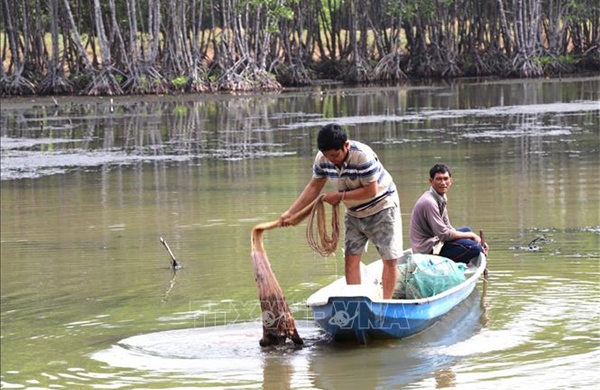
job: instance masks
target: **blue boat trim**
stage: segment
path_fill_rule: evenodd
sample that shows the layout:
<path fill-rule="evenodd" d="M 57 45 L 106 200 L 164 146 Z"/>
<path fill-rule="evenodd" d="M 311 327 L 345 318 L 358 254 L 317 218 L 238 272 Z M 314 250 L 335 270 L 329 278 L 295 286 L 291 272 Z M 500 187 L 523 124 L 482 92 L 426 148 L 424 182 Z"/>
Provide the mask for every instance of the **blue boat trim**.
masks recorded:
<path fill-rule="evenodd" d="M 332 338 L 336 340 L 354 339 L 363 345 L 371 339 L 401 339 L 423 331 L 467 298 L 473 291 L 487 265 L 485 254 L 471 261 L 467 273 L 467 279 L 461 284 L 432 297 L 417 299 L 382 299 L 380 282 L 383 263 L 379 260 L 367 265 L 361 264 L 361 285 L 347 285 L 343 277 L 324 287 L 309 297 L 306 303 L 312 310 L 315 322 L 321 328 Z"/>

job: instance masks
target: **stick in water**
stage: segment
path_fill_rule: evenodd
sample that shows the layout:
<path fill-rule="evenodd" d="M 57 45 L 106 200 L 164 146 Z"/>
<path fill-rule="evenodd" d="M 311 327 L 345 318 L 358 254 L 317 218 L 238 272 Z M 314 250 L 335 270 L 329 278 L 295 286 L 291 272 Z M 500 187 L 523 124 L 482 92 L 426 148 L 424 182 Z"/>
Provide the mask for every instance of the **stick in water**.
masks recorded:
<path fill-rule="evenodd" d="M 481 242 L 482 247 L 485 247 L 486 243 L 485 242 L 483 231 L 484 230 L 480 230 L 480 234 Z M 487 278 L 488 274 L 488 270 L 486 266 L 486 269 L 484 271 L 484 278 Z M 487 252 L 485 252 L 486 256 L 487 258 Z"/>
<path fill-rule="evenodd" d="M 171 265 L 172 268 L 175 269 L 179 268 L 180 266 L 173 253 L 168 245 L 162 236 L 160 238 L 161 243 L 164 245 L 168 252 L 172 260 Z"/>

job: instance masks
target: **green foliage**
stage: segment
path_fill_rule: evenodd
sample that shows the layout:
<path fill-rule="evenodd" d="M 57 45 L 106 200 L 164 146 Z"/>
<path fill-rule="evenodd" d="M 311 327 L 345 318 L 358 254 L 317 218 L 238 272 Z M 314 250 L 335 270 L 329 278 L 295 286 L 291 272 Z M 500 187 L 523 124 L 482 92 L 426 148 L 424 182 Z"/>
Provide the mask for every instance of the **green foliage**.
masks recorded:
<path fill-rule="evenodd" d="M 290 6 L 299 0 L 288 0 L 289 5 L 283 0 L 242 0 L 237 3 L 237 7 L 240 11 L 248 6 L 252 10 L 259 10 L 267 16 L 270 22 L 266 27 L 268 32 L 275 33 L 279 31 L 279 22 L 283 20 L 292 20 L 294 16 L 294 11 Z"/>
<path fill-rule="evenodd" d="M 330 25 L 332 21 L 332 15 L 340 9 L 341 9 L 344 4 L 344 0 L 331 0 L 327 3 L 332 7 L 326 7 L 322 10 L 322 14 L 323 16 L 320 22 L 322 28 L 326 25 Z"/>
<path fill-rule="evenodd" d="M 403 18 L 409 20 L 418 17 L 425 19 L 429 19 L 433 17 L 435 13 L 437 7 L 439 6 L 438 1 L 434 0 L 408 0 L 398 8 L 399 15 Z"/>
<path fill-rule="evenodd" d="M 545 56 L 537 57 L 534 61 L 544 67 L 555 65 L 572 65 L 576 64 L 577 60 L 578 59 L 571 55 L 562 55 L 560 56 Z"/>
<path fill-rule="evenodd" d="M 187 81 L 187 77 L 183 76 L 185 75 L 180 75 L 171 81 L 172 85 L 177 89 L 181 89 L 186 86 Z"/>
<path fill-rule="evenodd" d="M 406 8 L 405 4 L 401 2 L 396 1 L 392 0 L 386 0 L 384 3 L 385 14 L 388 16 L 403 16 L 404 11 Z"/>

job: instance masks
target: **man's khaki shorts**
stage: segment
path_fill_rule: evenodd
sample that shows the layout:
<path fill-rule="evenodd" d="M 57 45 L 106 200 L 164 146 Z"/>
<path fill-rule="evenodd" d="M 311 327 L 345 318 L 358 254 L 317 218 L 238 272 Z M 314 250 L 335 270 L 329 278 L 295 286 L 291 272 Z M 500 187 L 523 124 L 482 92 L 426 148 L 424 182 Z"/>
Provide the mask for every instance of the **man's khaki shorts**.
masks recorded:
<path fill-rule="evenodd" d="M 403 236 L 400 210 L 398 206 L 394 206 L 383 210 L 374 215 L 362 218 L 355 217 L 345 214 L 345 255 L 362 255 L 369 240 L 376 248 L 382 260 L 389 260 L 396 259 L 402 256 L 403 250 Z"/>

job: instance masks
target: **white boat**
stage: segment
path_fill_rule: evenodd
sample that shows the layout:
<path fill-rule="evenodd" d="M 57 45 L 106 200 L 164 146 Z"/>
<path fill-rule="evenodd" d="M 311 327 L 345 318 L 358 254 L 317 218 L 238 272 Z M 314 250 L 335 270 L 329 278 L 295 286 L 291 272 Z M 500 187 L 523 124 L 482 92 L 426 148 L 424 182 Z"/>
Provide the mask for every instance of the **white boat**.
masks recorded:
<path fill-rule="evenodd" d="M 479 257 L 472 259 L 466 268 L 464 282 L 430 297 L 414 299 L 382 299 L 381 277 L 383 266 L 382 260 L 378 260 L 368 265 L 361 264 L 361 285 L 347 285 L 343 277 L 322 288 L 308 298 L 306 304 L 311 308 L 316 322 L 332 339 L 339 340 L 353 339 L 364 345 L 371 339 L 401 339 L 422 331 L 429 327 L 462 302 L 472 293 L 479 279 L 485 272 L 487 265 L 486 255 L 482 253 Z M 436 262 L 449 259 L 433 255 L 414 255 L 418 256 L 427 256 L 431 261 Z"/>

